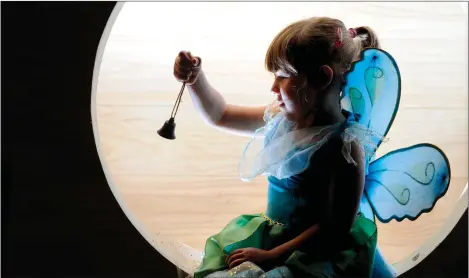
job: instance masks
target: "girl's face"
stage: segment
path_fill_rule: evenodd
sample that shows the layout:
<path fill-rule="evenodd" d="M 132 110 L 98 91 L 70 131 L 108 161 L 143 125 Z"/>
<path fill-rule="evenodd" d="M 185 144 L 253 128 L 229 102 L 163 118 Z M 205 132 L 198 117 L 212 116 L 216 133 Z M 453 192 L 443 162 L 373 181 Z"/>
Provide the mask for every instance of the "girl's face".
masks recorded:
<path fill-rule="evenodd" d="M 312 107 L 314 100 L 314 92 L 306 86 L 304 81 L 305 79 L 300 76 L 291 75 L 280 70 L 274 73 L 275 77 L 271 90 L 276 97 L 279 104 L 280 109 L 285 112 L 285 117 L 290 120 L 295 121 L 301 120 L 308 112 Z M 308 98 L 305 98 L 306 94 Z"/>

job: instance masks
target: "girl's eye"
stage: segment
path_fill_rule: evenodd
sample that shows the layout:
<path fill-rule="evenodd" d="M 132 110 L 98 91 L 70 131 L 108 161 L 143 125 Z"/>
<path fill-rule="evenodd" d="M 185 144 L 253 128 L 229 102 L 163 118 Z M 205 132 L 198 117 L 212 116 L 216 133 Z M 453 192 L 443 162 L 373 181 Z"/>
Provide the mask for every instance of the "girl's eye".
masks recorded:
<path fill-rule="evenodd" d="M 290 77 L 289 74 L 287 74 L 282 71 L 277 71 L 274 75 L 276 78 L 281 79 L 285 79 Z"/>

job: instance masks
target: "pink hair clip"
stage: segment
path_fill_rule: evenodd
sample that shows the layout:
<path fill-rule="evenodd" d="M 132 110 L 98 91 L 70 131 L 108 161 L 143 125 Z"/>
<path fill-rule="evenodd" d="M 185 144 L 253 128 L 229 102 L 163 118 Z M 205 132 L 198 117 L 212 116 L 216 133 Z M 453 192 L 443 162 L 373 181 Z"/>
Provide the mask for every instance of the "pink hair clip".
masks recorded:
<path fill-rule="evenodd" d="M 348 30 L 351 37 L 354 38 L 358 35 L 356 30 L 353 28 L 349 28 Z"/>
<path fill-rule="evenodd" d="M 342 33 L 342 29 L 339 27 L 337 27 L 336 32 L 336 37 L 337 35 L 336 41 L 334 45 L 337 49 L 338 48 L 342 47 L 343 43 L 342 38 L 343 38 Z"/>

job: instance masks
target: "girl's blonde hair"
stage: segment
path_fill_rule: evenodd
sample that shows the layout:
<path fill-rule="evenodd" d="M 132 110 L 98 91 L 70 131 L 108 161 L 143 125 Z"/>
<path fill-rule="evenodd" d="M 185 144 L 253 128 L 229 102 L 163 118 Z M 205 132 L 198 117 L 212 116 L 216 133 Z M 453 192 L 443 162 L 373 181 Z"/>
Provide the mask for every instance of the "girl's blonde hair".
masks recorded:
<path fill-rule="evenodd" d="M 301 20 L 291 24 L 282 30 L 273 40 L 266 53 L 265 62 L 266 69 L 271 72 L 275 72 L 281 70 L 287 73 L 295 75 L 302 73 L 306 76 L 309 83 L 314 86 L 316 76 L 319 71 L 321 65 L 329 65 L 333 70 L 335 74 L 342 74 L 348 70 L 353 62 L 359 59 L 360 52 L 364 49 L 369 48 L 375 48 L 379 47 L 378 38 L 371 28 L 367 27 L 360 27 L 354 28 L 349 31 L 345 26 L 343 22 L 337 19 L 325 17 L 315 17 L 307 19 Z"/>

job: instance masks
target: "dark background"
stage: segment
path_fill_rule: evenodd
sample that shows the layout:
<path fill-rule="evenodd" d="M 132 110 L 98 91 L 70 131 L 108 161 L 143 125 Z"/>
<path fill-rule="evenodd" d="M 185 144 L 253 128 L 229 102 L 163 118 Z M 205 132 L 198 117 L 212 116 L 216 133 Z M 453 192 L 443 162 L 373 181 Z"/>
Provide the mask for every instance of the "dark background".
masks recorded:
<path fill-rule="evenodd" d="M 106 181 L 95 146 L 91 122 L 91 89 L 93 70 L 97 48 L 104 28 L 116 2 L 1 2 L 1 31 L 2 163 L 2 243 L 2 277 L 66 277 L 73 276 L 92 277 L 176 277 L 176 268 L 160 255 L 148 244 L 127 219 L 115 199 Z M 466 213 L 454 230 L 440 247 L 415 268 L 402 277 L 468 277 L 468 226 Z"/>

